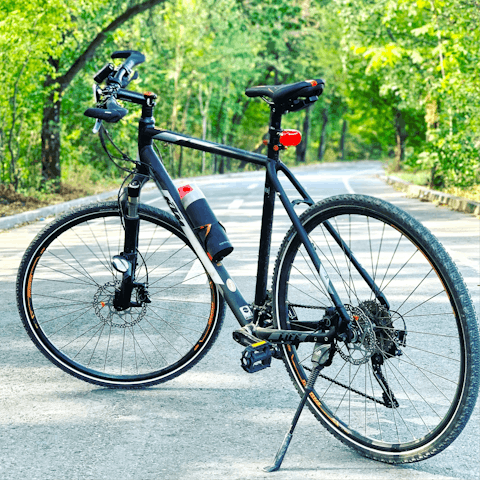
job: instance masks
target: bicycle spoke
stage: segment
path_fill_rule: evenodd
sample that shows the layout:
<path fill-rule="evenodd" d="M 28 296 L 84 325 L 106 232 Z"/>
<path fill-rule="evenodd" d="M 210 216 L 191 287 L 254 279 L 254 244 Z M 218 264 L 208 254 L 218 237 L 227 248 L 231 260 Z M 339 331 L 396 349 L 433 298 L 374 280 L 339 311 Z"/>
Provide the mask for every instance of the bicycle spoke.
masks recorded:
<path fill-rule="evenodd" d="M 160 222 L 156 212 L 151 219 L 140 219 L 138 251 L 135 280 L 139 285 L 143 277 L 151 303 L 121 310 L 114 307 L 116 291 L 121 284 L 122 276 L 114 270 L 110 263 L 114 255 L 123 251 L 125 231 L 119 216 L 112 213 L 111 206 L 107 214 L 87 206 L 84 214 L 77 223 L 71 222 L 66 229 L 62 226 L 56 235 L 48 237 L 48 243 L 36 261 L 31 296 L 40 338 L 54 358 L 57 354 L 65 370 L 94 383 L 123 386 L 157 383 L 170 375 L 190 367 L 206 352 L 216 335 L 207 335 L 218 327 L 223 317 L 218 312 L 218 291 L 208 280 L 204 270 L 184 276 L 194 262 L 200 263 L 194 253 L 168 217 Z M 140 287 L 135 286 L 132 293 L 132 301 L 138 301 Z M 205 342 L 196 352 L 193 348 L 202 338 Z M 114 202 L 113 209 L 118 212 L 118 205 Z"/>
<path fill-rule="evenodd" d="M 362 310 L 365 318 L 353 326 L 358 335 L 350 344 L 337 340 L 332 362 L 319 376 L 325 380 L 314 388 L 320 403 L 310 405 L 318 416 L 335 430 L 340 429 L 342 438 L 372 445 L 383 445 L 385 451 L 398 446 L 421 444 L 424 440 L 438 435 L 438 425 L 442 425 L 457 400 L 459 379 L 464 363 L 461 353 L 461 339 L 457 332 L 459 327 L 444 282 L 438 275 L 435 262 L 411 239 L 417 236 L 409 231 L 407 236 L 395 225 L 396 218 L 386 214 L 386 221 L 380 220 L 355 204 L 375 202 L 369 199 L 356 201 L 352 197 L 355 213 L 351 213 L 342 205 L 340 214 L 334 215 L 325 207 L 328 216 L 315 213 L 303 220 L 309 227 L 307 232 L 334 286 L 349 303 L 349 308 Z M 297 325 L 307 325 L 315 319 L 318 297 L 325 298 L 325 292 L 321 292 L 316 272 L 300 241 L 293 240 L 285 244 L 279 255 L 281 270 L 274 279 L 274 285 L 285 298 L 279 298 L 275 306 L 280 309 L 282 329 L 298 329 Z M 290 347 L 296 355 L 289 353 L 286 357 L 290 372 L 299 387 L 306 381 L 314 346 L 300 344 Z M 387 299 L 389 306 L 383 304 L 365 280 L 364 270 Z M 325 227 L 327 219 L 342 241 L 336 241 Z M 289 319 L 287 306 L 293 306 L 297 317 L 296 322 Z M 373 364 L 373 355 L 377 355 L 382 364 Z M 363 270 L 357 269 L 353 262 L 360 264 Z M 341 198 L 330 202 L 343 203 Z"/>

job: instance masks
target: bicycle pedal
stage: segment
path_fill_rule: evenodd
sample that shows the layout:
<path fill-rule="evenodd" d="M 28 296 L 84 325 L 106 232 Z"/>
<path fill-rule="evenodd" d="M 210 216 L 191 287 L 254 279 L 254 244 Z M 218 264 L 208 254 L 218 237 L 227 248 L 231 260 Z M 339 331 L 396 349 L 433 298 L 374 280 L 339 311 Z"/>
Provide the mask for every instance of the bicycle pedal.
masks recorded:
<path fill-rule="evenodd" d="M 246 347 L 242 354 L 241 361 L 241 365 L 244 370 L 249 373 L 254 373 L 264 369 L 270 367 L 272 355 L 272 346 L 266 341 L 262 341 Z"/>

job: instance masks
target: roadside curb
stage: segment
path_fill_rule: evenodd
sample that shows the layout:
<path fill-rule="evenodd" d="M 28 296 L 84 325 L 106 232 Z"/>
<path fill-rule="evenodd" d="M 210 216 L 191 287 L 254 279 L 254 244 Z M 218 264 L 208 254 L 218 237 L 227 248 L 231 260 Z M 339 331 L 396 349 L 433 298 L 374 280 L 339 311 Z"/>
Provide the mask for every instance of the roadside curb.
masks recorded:
<path fill-rule="evenodd" d="M 377 175 L 378 178 L 391 185 L 396 189 L 405 192 L 409 197 L 416 198 L 422 201 L 428 201 L 440 205 L 445 205 L 454 210 L 478 216 L 480 216 L 480 203 L 470 200 L 441 192 L 428 189 L 411 183 L 394 176 Z M 116 197 L 118 193 L 118 189 L 111 191 L 62 203 L 57 204 L 18 214 L 0 218 L 0 230 L 6 230 L 25 223 L 34 221 L 44 217 L 60 214 L 80 206 L 95 202 L 103 201 L 109 198 Z M 175 179 L 177 181 L 193 180 L 200 184 L 204 180 L 208 180 L 215 175 L 207 175 L 198 177 Z M 244 172 L 237 172 L 228 174 L 223 177 L 228 178 L 238 175 L 241 176 Z"/>
<path fill-rule="evenodd" d="M 118 193 L 118 189 L 107 192 L 87 197 L 77 199 L 29 211 L 14 215 L 4 217 L 0 217 L 0 231 L 11 229 L 17 226 L 43 218 L 64 213 L 77 207 L 91 203 L 103 201 L 113 197 L 117 197 Z M 207 175 L 203 176 L 178 178 L 173 180 L 175 184 L 187 181 L 194 181 L 200 184 L 205 181 L 209 181 L 213 178 L 218 178 L 218 174 L 214 175 Z M 231 172 L 223 175 L 223 178 L 230 178 L 243 175 L 247 172 Z M 154 189 L 154 185 L 150 185 L 145 189 Z"/>
<path fill-rule="evenodd" d="M 40 218 L 56 215 L 86 204 L 102 201 L 112 197 L 116 197 L 118 193 L 118 189 L 103 193 L 77 199 L 62 203 L 57 204 L 18 214 L 0 218 L 0 230 L 10 229 L 21 224 L 34 221 Z"/>
<path fill-rule="evenodd" d="M 396 189 L 405 192 L 410 197 L 419 199 L 421 201 L 428 201 L 440 205 L 444 205 L 456 211 L 480 216 L 480 203 L 471 200 L 445 193 L 428 189 L 428 188 L 416 185 L 394 176 L 387 176 L 379 175 L 380 179 L 391 185 Z"/>

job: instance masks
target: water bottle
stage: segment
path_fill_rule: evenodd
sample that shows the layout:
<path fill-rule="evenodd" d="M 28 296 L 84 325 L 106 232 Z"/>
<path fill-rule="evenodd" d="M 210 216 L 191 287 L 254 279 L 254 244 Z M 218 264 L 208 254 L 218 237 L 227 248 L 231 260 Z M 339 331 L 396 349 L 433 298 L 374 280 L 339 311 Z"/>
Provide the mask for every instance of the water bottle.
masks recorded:
<path fill-rule="evenodd" d="M 220 223 L 211 209 L 201 189 L 196 185 L 187 184 L 178 188 L 179 193 L 182 204 L 194 228 L 194 230 L 202 243 L 209 258 L 214 262 L 219 262 L 233 251 L 233 247 L 228 238 L 224 227 Z"/>

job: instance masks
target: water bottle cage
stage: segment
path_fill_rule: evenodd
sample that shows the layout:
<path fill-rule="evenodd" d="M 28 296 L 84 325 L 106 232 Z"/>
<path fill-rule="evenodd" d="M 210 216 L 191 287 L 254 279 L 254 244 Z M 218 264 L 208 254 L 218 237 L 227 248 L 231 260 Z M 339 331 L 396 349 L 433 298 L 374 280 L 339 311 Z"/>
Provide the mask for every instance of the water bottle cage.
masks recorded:
<path fill-rule="evenodd" d="M 194 232 L 197 234 L 202 230 L 206 229 L 206 231 L 204 235 L 204 238 L 206 238 L 210 232 L 212 224 L 208 224 L 194 228 Z M 218 223 L 220 223 L 219 221 Z"/>

